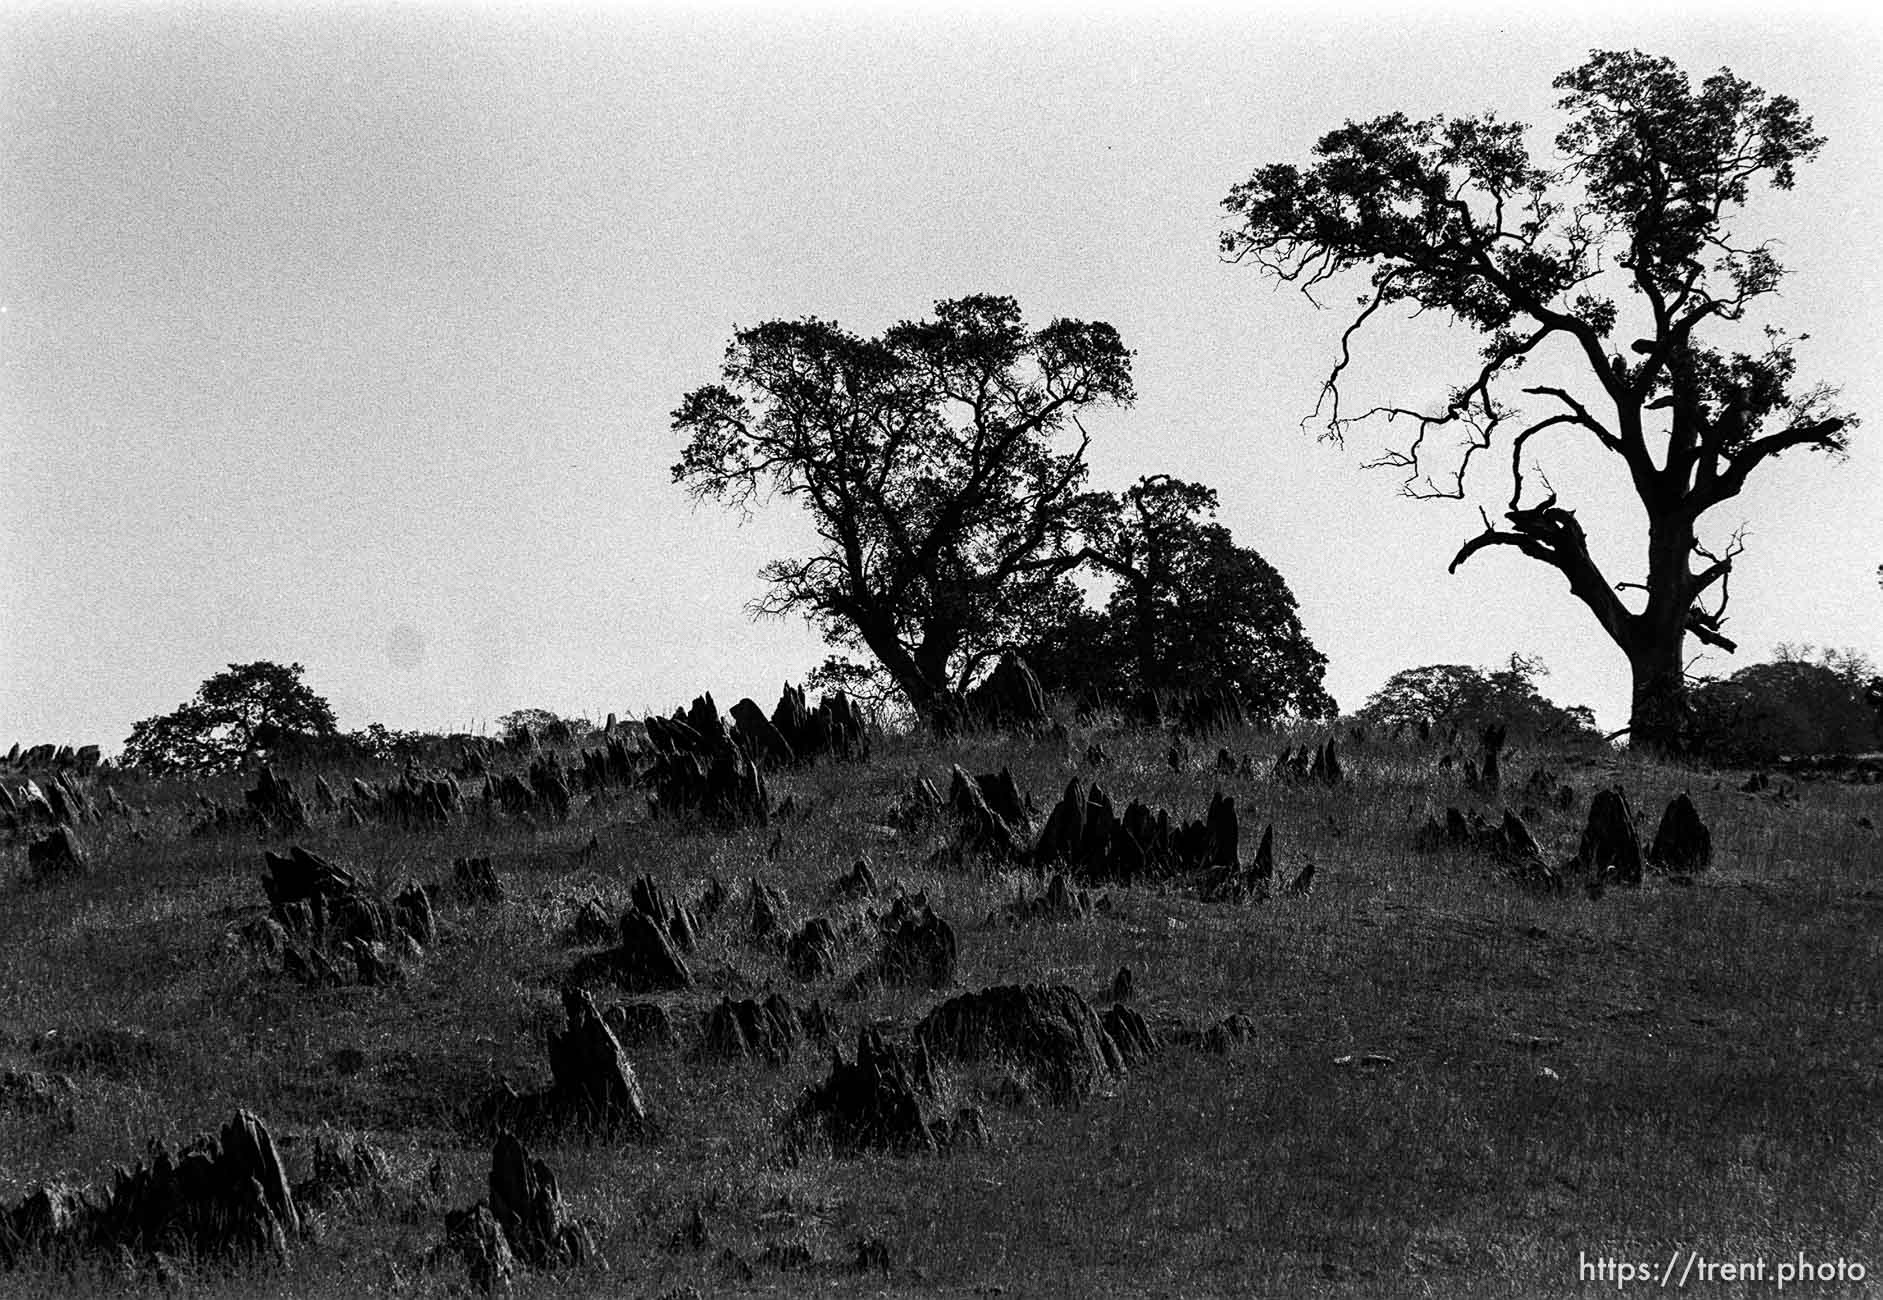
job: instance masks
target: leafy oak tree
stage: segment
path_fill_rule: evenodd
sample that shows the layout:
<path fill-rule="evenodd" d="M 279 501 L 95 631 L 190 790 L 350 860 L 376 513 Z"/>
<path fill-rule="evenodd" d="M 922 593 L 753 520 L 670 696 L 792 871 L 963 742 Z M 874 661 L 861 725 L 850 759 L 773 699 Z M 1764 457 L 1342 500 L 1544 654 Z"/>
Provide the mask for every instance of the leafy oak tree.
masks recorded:
<path fill-rule="evenodd" d="M 232 665 L 203 682 L 192 699 L 171 712 L 137 722 L 126 742 L 123 764 L 160 772 L 212 772 L 233 769 L 251 754 L 333 740 L 339 736 L 333 708 L 302 681 L 303 665 L 261 661 Z"/>
<path fill-rule="evenodd" d="M 1121 494 L 1088 493 L 1080 507 L 1080 529 L 1085 543 L 1077 555 L 1118 580 L 1103 611 L 1088 610 L 1069 583 L 1062 587 L 1034 641 L 1021 652 L 1058 679 L 1057 685 L 1091 684 L 1152 705 L 1158 695 L 1232 687 L 1255 718 L 1270 720 L 1286 712 L 1318 717 L 1334 711 L 1323 685 L 1326 660 L 1302 627 L 1294 597 L 1279 573 L 1258 552 L 1235 544 L 1227 528 L 1213 520 L 1219 499 L 1212 488 L 1161 474 L 1145 477 Z"/>
<path fill-rule="evenodd" d="M 1680 748 L 1688 715 L 1684 649 L 1687 635 L 1730 652 L 1736 647 L 1722 629 L 1727 587 L 1743 534 L 1709 548 L 1697 529 L 1703 515 L 1740 494 L 1752 472 L 1795 448 L 1842 454 L 1855 419 L 1835 409 L 1832 388 L 1796 384 L 1795 340 L 1770 327 L 1754 351 L 1732 351 L 1704 340 L 1741 322 L 1778 288 L 1784 272 L 1767 244 L 1746 242 L 1728 228 L 1757 185 L 1791 189 L 1796 168 L 1824 145 L 1793 99 L 1767 93 L 1723 69 L 1696 86 L 1669 60 L 1637 52 L 1601 52 L 1555 81 L 1567 119 L 1551 167 L 1532 161 L 1522 125 L 1485 116 L 1415 120 L 1401 113 L 1343 126 L 1320 139 L 1313 165 L 1270 164 L 1230 191 L 1222 250 L 1308 292 L 1350 272 L 1364 273 L 1368 288 L 1346 329 L 1316 412 L 1333 440 L 1375 416 L 1407 422 L 1414 434 L 1375 463 L 1403 469 L 1409 496 L 1462 498 L 1480 452 L 1507 457 L 1509 489 L 1501 526 L 1484 511 L 1484 529 L 1459 549 L 1451 570 L 1485 549 L 1508 547 L 1558 571 L 1632 665 L 1632 741 L 1656 750 Z M 1341 392 L 1357 334 L 1383 309 L 1402 307 L 1453 319 L 1483 334 L 1482 360 L 1434 410 L 1386 404 L 1350 414 Z M 1640 580 L 1617 584 L 1596 563 L 1581 525 L 1533 463 L 1536 441 L 1546 435 L 1586 439 L 1615 458 L 1646 515 L 1646 560 Z M 1525 362 L 1547 360 L 1577 377 L 1564 383 L 1534 382 L 1512 401 Z"/>
<path fill-rule="evenodd" d="M 775 321 L 737 332 L 728 349 L 720 382 L 689 392 L 673 415 L 673 428 L 690 438 L 672 476 L 694 496 L 745 509 L 773 494 L 794 498 L 810 516 L 819 542 L 812 555 L 777 559 L 762 570 L 770 591 L 753 606 L 758 615 L 804 614 L 834 646 L 868 651 L 924 720 L 945 725 L 955 717 L 959 691 L 984 658 L 999 646 L 1026 596 L 1075 563 L 1067 551 L 1073 512 L 1086 471 L 1082 410 L 1133 401 L 1129 353 L 1109 324 L 1062 320 L 1029 330 L 1011 298 L 984 295 L 937 303 L 933 319 L 905 322 L 868 339 L 821 320 Z"/>

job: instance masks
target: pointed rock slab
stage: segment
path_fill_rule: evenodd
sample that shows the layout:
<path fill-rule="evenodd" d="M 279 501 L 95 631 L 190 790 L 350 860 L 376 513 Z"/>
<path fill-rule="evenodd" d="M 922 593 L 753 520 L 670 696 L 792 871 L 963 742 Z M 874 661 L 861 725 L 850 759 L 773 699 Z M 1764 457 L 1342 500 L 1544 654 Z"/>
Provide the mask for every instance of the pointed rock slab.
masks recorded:
<path fill-rule="evenodd" d="M 517 1257 L 535 1269 L 555 1269 L 581 1264 L 595 1257 L 596 1250 L 588 1230 L 572 1216 L 564 1202 L 554 1174 L 544 1162 L 533 1157 L 517 1136 L 500 1134 L 493 1149 L 489 1181 L 489 1209 Z"/>
<path fill-rule="evenodd" d="M 663 927 L 644 913 L 631 908 L 619 920 L 619 942 L 616 947 L 582 958 L 572 967 L 570 978 L 576 985 L 603 979 L 630 993 L 683 990 L 693 986 L 693 978 L 690 969 Z"/>
<path fill-rule="evenodd" d="M 756 1060 L 774 1068 L 790 1062 L 796 1043 L 807 1033 L 803 1017 L 789 1002 L 774 992 L 762 1003 L 750 998 L 736 1001 L 726 996 L 704 1019 L 699 1054 L 703 1059 L 728 1060 Z M 811 1015 L 821 1026 L 824 1012 L 813 1002 Z"/>
<path fill-rule="evenodd" d="M 1639 885 L 1643 874 L 1643 857 L 1625 793 L 1618 787 L 1599 791 L 1592 797 L 1587 821 L 1576 855 L 1564 869 L 1568 873 L 1589 878 L 1591 885 L 1599 885 L 1610 878 L 1624 885 Z"/>
<path fill-rule="evenodd" d="M 158 1144 L 149 1159 L 129 1172 L 119 1167 L 102 1204 L 86 1218 L 81 1230 L 93 1248 L 128 1248 L 135 1252 L 182 1249 L 199 1258 L 237 1259 L 259 1253 L 286 1256 L 302 1230 L 301 1217 L 269 1131 L 254 1114 L 241 1109 L 215 1139 L 201 1139 L 179 1152 Z"/>
<path fill-rule="evenodd" d="M 84 875 L 89 871 L 91 863 L 90 855 L 71 826 L 62 824 L 57 826 L 48 834 L 30 843 L 27 852 L 28 869 L 33 879 L 42 881 L 61 877 Z"/>
<path fill-rule="evenodd" d="M 1020 1067 L 1057 1105 L 1076 1105 L 1124 1068 L 1124 1058 L 1090 1005 L 1069 986 L 1000 985 L 947 1000 L 928 1014 L 916 1027 L 915 1040 L 937 1056 L 967 1061 L 1002 1060 Z"/>
<path fill-rule="evenodd" d="M 978 780 L 956 766 L 951 769 L 951 781 L 948 802 L 960 820 L 963 845 L 971 850 L 999 856 L 1010 856 L 1020 851 L 1019 835 L 1013 824 L 995 810 Z"/>
<path fill-rule="evenodd" d="M 734 722 L 733 735 L 743 751 L 755 762 L 771 767 L 788 766 L 795 762 L 797 756 L 788 738 L 751 698 L 742 698 L 730 711 Z"/>
<path fill-rule="evenodd" d="M 517 1269 L 517 1262 L 506 1235 L 487 1202 L 480 1201 L 465 1210 L 447 1212 L 444 1223 L 448 1247 L 456 1251 L 465 1265 L 472 1284 L 486 1294 L 508 1290 Z"/>
<path fill-rule="evenodd" d="M 1683 791 L 1666 807 L 1649 852 L 1649 861 L 1657 870 L 1683 875 L 1705 870 L 1710 864 L 1712 852 L 1711 833 L 1702 820 L 1689 795 Z"/>
<path fill-rule="evenodd" d="M 1102 1017 L 1101 1022 L 1107 1034 L 1116 1046 L 1125 1069 L 1134 1069 L 1158 1055 L 1162 1045 L 1139 1012 L 1117 1001 Z"/>
<path fill-rule="evenodd" d="M 753 877 L 750 881 L 750 917 L 749 936 L 751 941 L 762 946 L 780 945 L 788 938 L 789 929 L 785 919 L 788 913 L 788 903 L 781 892 Z"/>
<path fill-rule="evenodd" d="M 1028 728 L 1043 727 L 1051 724 L 1043 688 L 1032 668 L 1017 654 L 1005 652 L 991 674 L 965 696 L 965 705 L 969 718 L 982 726 Z"/>
<path fill-rule="evenodd" d="M 647 1122 L 646 1106 L 634 1071 L 612 1030 L 597 1010 L 591 996 L 578 989 L 563 990 L 567 1030 L 550 1038 L 549 1053 L 554 1086 L 552 1096 L 557 1118 L 590 1132 L 642 1132 Z"/>
<path fill-rule="evenodd" d="M 305 805 L 290 783 L 277 777 L 269 766 L 263 765 L 259 771 L 257 788 L 245 792 L 245 801 L 251 815 L 263 826 L 276 832 L 289 833 L 307 829 L 309 823 Z"/>
<path fill-rule="evenodd" d="M 1273 857 L 1273 826 L 1270 822 L 1265 827 L 1255 858 L 1246 868 L 1235 864 L 1216 868 L 1205 874 L 1200 884 L 1199 894 L 1206 902 L 1240 902 L 1266 898 L 1271 890 L 1274 870 Z"/>
<path fill-rule="evenodd" d="M 787 941 L 785 953 L 787 966 L 798 979 L 808 981 L 827 977 L 837 972 L 839 943 L 835 929 L 826 917 L 812 917 Z"/>
<path fill-rule="evenodd" d="M 486 856 L 459 857 L 453 861 L 453 888 L 460 898 L 475 904 L 494 905 L 504 902 L 507 891 L 490 857 Z"/>
<path fill-rule="evenodd" d="M 800 1154 L 820 1141 L 826 1143 L 835 1155 L 848 1156 L 870 1151 L 885 1151 L 897 1154 L 936 1150 L 938 1143 L 918 1096 L 926 1068 L 913 1054 L 891 1047 L 873 1027 L 860 1029 L 855 1061 L 846 1063 L 840 1052 L 833 1052 L 831 1072 L 823 1082 L 804 1091 L 786 1123 L 787 1149 Z"/>
<path fill-rule="evenodd" d="M 678 1042 L 678 1036 L 668 1012 L 659 1002 L 635 1001 L 611 1005 L 604 1013 L 604 1017 L 619 1042 L 625 1047 L 671 1048 Z"/>
<path fill-rule="evenodd" d="M 839 877 L 831 886 L 830 893 L 833 898 L 873 898 L 879 893 L 879 886 L 868 857 L 860 857 L 848 874 Z"/>

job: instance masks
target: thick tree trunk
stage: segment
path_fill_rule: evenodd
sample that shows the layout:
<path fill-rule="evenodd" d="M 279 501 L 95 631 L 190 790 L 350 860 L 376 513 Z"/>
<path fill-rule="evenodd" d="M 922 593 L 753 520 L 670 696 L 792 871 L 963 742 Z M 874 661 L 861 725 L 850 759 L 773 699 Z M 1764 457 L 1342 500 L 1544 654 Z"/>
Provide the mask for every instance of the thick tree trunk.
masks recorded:
<path fill-rule="evenodd" d="M 1692 606 L 1690 558 L 1695 535 L 1691 521 L 1672 513 L 1650 521 L 1647 605 L 1633 623 L 1625 649 L 1629 658 L 1632 677 L 1630 729 L 1631 747 L 1663 754 L 1680 753 L 1688 730 L 1688 706 L 1684 654 L 1688 615 Z"/>

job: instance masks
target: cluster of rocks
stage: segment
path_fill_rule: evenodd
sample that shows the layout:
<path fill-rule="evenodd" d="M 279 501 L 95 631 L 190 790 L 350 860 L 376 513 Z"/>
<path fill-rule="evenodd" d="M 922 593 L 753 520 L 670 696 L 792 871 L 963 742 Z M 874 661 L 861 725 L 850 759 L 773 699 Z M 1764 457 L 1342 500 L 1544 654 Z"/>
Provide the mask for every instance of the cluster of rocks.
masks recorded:
<path fill-rule="evenodd" d="M 1336 738 L 1331 736 L 1319 746 L 1284 746 L 1278 755 L 1273 770 L 1274 779 L 1336 785 L 1343 779 L 1344 773 L 1338 754 Z"/>
<path fill-rule="evenodd" d="M 897 1154 L 943 1150 L 967 1140 L 985 1141 L 985 1123 L 977 1108 L 963 1108 L 950 1115 L 940 1115 L 936 1061 L 995 1065 L 1007 1072 L 1007 1096 L 1040 1097 L 1053 1105 L 1075 1106 L 1157 1054 L 1162 1044 L 1137 1011 L 1117 1000 L 1102 1016 L 1076 991 L 1066 986 L 1002 985 L 960 995 L 938 1005 L 916 1025 L 907 1045 L 890 1042 L 877 1028 L 861 1028 L 854 1060 L 834 1051 L 829 1077 L 803 1092 L 785 1124 L 787 1148 L 797 1153 L 819 1143 L 840 1156 L 878 1150 Z"/>
<path fill-rule="evenodd" d="M 515 817 L 559 821 L 568 817 L 574 798 L 568 775 L 556 753 L 544 753 L 535 758 L 523 773 L 510 772 L 500 777 L 486 772 L 482 800 L 486 813 L 500 811 Z"/>
<path fill-rule="evenodd" d="M 0 768 L 16 771 L 50 771 L 72 769 L 83 775 L 92 772 L 99 764 L 101 752 L 99 745 L 91 744 L 74 747 L 70 745 L 40 744 L 24 748 L 16 741 L 0 760 Z"/>
<path fill-rule="evenodd" d="M 1155 810 L 1135 800 L 1119 816 L 1108 793 L 1095 783 L 1083 790 L 1075 778 L 1050 813 L 1031 852 L 1031 860 L 1041 868 L 1064 864 L 1079 883 L 1137 883 L 1202 872 L 1205 892 L 1230 897 L 1250 882 L 1239 858 L 1239 824 L 1234 798 L 1216 791 L 1203 819 L 1175 823 L 1167 810 Z"/>
<path fill-rule="evenodd" d="M 102 821 L 104 810 L 74 770 L 64 770 L 49 776 L 43 784 L 30 778 L 16 787 L 0 783 L 0 827 L 11 829 L 34 826 L 77 826 Z M 123 801 L 108 789 L 102 797 L 106 808 L 124 809 Z"/>
<path fill-rule="evenodd" d="M 1575 854 L 1559 867 L 1551 865 L 1520 816 L 1506 809 L 1501 825 L 1492 828 L 1479 814 L 1466 815 L 1449 808 L 1443 829 L 1432 819 L 1422 833 L 1422 842 L 1431 845 L 1442 843 L 1490 849 L 1509 864 L 1512 877 L 1522 884 L 1556 893 L 1578 883 L 1596 897 L 1609 885 L 1639 886 L 1648 870 L 1681 882 L 1711 865 L 1711 834 L 1685 791 L 1668 802 L 1649 847 L 1644 852 L 1626 794 L 1619 786 L 1595 792 Z"/>
<path fill-rule="evenodd" d="M 1056 922 L 1076 922 L 1113 909 L 1109 894 L 1094 898 L 1089 891 L 1071 885 L 1064 873 L 1054 872 L 1043 890 L 1036 896 L 1028 897 L 1023 886 L 1013 901 L 988 917 L 988 924 L 998 924 L 1003 920 L 1015 924 L 1037 921 Z"/>
<path fill-rule="evenodd" d="M 507 1289 L 520 1266 L 541 1270 L 554 1270 L 581 1265 L 599 1258 L 590 1226 L 570 1213 L 553 1172 L 512 1133 L 500 1133 L 493 1146 L 487 1198 L 445 1215 L 445 1246 L 433 1254 L 454 1253 L 463 1261 L 473 1285 L 486 1292 Z"/>
<path fill-rule="evenodd" d="M 520 1094 L 507 1083 L 500 1084 L 475 1107 L 470 1118 L 479 1131 L 534 1135 L 576 1132 L 592 1137 L 639 1136 L 646 1132 L 648 1115 L 637 1077 L 612 1027 L 598 1010 L 592 996 L 582 988 L 568 987 L 561 992 L 567 1029 L 550 1037 L 549 1055 L 552 1083 L 548 1088 Z"/>
<path fill-rule="evenodd" d="M 406 884 L 389 900 L 349 870 L 296 845 L 286 855 L 264 852 L 267 873 L 262 882 L 271 907 L 268 914 L 242 927 L 239 934 L 250 948 L 307 984 L 334 985 L 351 982 L 372 985 L 396 982 L 406 961 L 421 959 L 436 937 L 436 923 L 430 893 L 420 885 Z"/>
<path fill-rule="evenodd" d="M 695 910 L 670 899 L 652 878 L 644 875 L 631 886 L 630 904 L 617 921 L 615 946 L 579 959 L 569 977 L 577 985 L 601 980 L 632 993 L 678 991 L 693 987 L 694 978 L 683 954 L 692 952 L 697 944 L 699 926 Z M 592 933 L 596 922 L 593 913 L 600 905 L 592 909 L 585 905 L 576 922 Z M 711 901 L 718 888 L 714 881 L 700 910 L 718 910 Z"/>
<path fill-rule="evenodd" d="M 722 1061 L 756 1061 L 775 1068 L 789 1062 L 799 1044 L 807 1041 L 830 1042 L 838 1031 L 835 1017 L 815 1000 L 801 1010 L 775 991 L 764 999 L 723 997 L 703 1018 L 697 1054 L 700 1059 Z"/>
<path fill-rule="evenodd" d="M 1501 724 L 1492 724 L 1479 729 L 1480 748 L 1478 759 L 1465 758 L 1463 766 L 1463 775 L 1466 787 L 1489 798 L 1498 795 L 1501 783 L 1501 756 L 1507 735 L 1507 728 Z"/>
<path fill-rule="evenodd" d="M 957 765 L 951 771 L 947 804 L 960 822 L 960 847 L 968 851 L 1006 857 L 1023 853 L 1030 822 L 1028 805 L 1009 770 L 1003 767 L 1000 772 L 971 776 Z"/>
<path fill-rule="evenodd" d="M 54 1184 L 37 1188 L 11 1209 L 0 1211 L 0 1264 L 13 1268 L 32 1256 L 64 1258 L 93 1253 L 147 1259 L 164 1256 L 233 1261 L 288 1254 L 303 1231 L 303 1216 L 268 1128 L 254 1114 L 240 1109 L 216 1137 L 204 1137 L 179 1151 L 155 1142 L 147 1158 L 131 1169 L 116 1168 L 110 1186 L 94 1194 Z M 303 1195 L 337 1177 L 383 1176 L 384 1157 L 331 1147 L 312 1184 L 301 1187 Z"/>

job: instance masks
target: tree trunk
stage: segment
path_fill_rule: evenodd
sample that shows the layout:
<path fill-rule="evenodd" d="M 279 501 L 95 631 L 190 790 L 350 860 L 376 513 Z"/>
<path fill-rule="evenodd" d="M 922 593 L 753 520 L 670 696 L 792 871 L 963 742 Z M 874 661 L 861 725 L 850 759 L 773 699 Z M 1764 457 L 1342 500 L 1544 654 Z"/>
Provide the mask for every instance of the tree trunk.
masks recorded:
<path fill-rule="evenodd" d="M 1632 674 L 1630 733 L 1632 748 L 1663 754 L 1676 754 L 1684 747 L 1689 721 L 1684 655 L 1687 620 L 1692 605 L 1690 560 L 1695 536 L 1692 523 L 1673 512 L 1650 520 L 1649 558 L 1646 607 L 1635 620 L 1626 647 Z"/>

